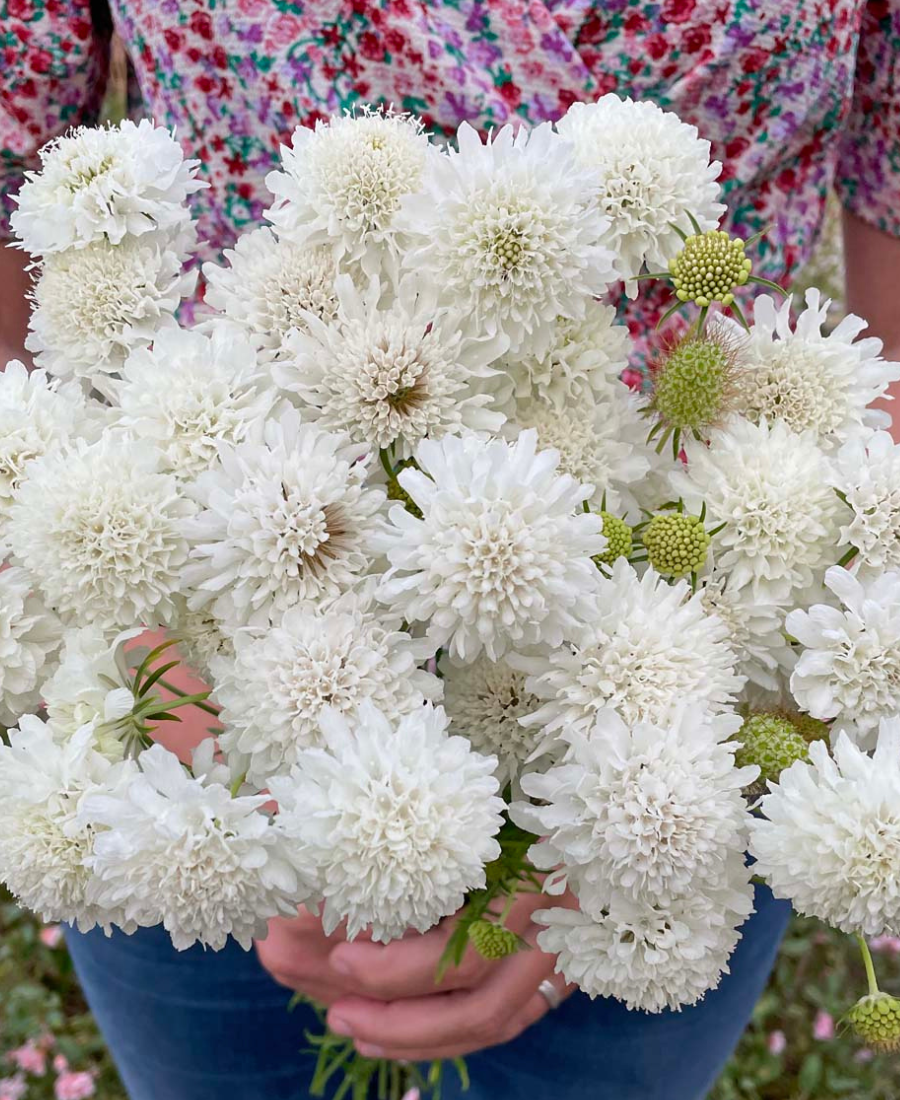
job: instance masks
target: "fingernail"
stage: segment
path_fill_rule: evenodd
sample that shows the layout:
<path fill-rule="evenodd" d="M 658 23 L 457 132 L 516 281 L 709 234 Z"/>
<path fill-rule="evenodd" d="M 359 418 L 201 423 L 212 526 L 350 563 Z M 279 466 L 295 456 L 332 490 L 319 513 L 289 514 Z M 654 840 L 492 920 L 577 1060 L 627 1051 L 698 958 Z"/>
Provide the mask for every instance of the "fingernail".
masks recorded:
<path fill-rule="evenodd" d="M 333 970 L 338 973 L 346 976 L 350 975 L 352 969 L 348 960 L 339 952 L 334 952 L 330 960 L 330 964 Z"/>
<path fill-rule="evenodd" d="M 346 1020 L 339 1016 L 335 1017 L 331 1016 L 328 1021 L 329 1029 L 335 1034 L 348 1037 L 352 1035 L 352 1027 Z"/>
<path fill-rule="evenodd" d="M 356 1048 L 361 1055 L 370 1058 L 379 1058 L 383 1057 L 385 1053 L 384 1048 L 373 1044 L 361 1043 L 357 1043 Z"/>

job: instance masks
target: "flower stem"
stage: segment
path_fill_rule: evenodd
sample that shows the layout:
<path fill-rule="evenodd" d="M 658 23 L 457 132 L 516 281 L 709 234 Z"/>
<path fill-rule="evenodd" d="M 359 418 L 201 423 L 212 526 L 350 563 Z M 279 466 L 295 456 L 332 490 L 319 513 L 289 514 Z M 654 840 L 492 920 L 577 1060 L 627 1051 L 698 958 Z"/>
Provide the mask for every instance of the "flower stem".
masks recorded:
<path fill-rule="evenodd" d="M 879 989 L 875 973 L 874 966 L 870 950 L 866 941 L 863 935 L 858 933 L 856 937 L 860 947 L 866 971 L 869 988 L 869 994 L 872 995 L 879 993 Z"/>
<path fill-rule="evenodd" d="M 390 481 L 395 477 L 395 472 L 389 458 L 386 450 L 383 448 L 379 450 L 379 457 L 382 465 Z"/>
<path fill-rule="evenodd" d="M 160 679 L 158 682 L 161 687 L 170 692 L 180 699 L 188 699 L 192 697 L 186 692 L 176 687 L 164 679 Z M 217 718 L 220 718 L 220 711 L 214 706 L 198 700 L 192 700 L 193 704 L 201 710 Z"/>

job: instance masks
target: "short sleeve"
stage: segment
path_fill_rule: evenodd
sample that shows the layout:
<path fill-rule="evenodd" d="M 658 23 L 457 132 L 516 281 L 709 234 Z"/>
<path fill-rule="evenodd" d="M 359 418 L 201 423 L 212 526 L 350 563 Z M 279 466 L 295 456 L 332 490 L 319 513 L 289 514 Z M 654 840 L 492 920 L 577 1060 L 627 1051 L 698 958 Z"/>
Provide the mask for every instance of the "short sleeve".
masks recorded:
<path fill-rule="evenodd" d="M 105 90 L 109 63 L 110 20 L 105 4 L 84 0 L 0 0 L 0 238 L 9 236 L 8 219 L 15 207 L 12 197 L 21 188 L 23 172 L 37 166 L 40 146 L 73 126 L 96 123 Z"/>
<path fill-rule="evenodd" d="M 867 0 L 862 15 L 851 110 L 843 134 L 835 181 L 837 190 L 845 207 L 865 221 L 900 238 L 900 0 Z"/>

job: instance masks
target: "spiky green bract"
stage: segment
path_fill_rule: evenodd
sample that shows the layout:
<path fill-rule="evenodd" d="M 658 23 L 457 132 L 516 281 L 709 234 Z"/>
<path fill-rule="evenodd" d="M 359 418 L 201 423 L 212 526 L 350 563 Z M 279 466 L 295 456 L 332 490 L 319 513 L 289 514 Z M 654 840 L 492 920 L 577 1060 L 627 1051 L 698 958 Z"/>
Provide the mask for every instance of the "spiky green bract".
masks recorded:
<path fill-rule="evenodd" d="M 729 307 L 734 301 L 734 290 L 748 282 L 752 266 L 751 260 L 745 256 L 745 241 L 720 230 L 712 230 L 687 237 L 682 251 L 669 262 L 669 270 L 678 300 L 685 302 L 691 301 L 703 309 L 716 300 Z"/>
<path fill-rule="evenodd" d="M 755 713 L 748 717 L 734 738 L 743 744 L 735 755 L 735 763 L 739 766 L 759 765 L 760 771 L 759 783 L 763 785 L 766 780 L 777 780 L 782 770 L 790 766 L 796 761 L 808 759 L 808 743 L 788 717 L 773 713 Z"/>
<path fill-rule="evenodd" d="M 669 427 L 677 431 L 698 433 L 720 421 L 729 410 L 736 365 L 736 350 L 724 336 L 689 334 L 667 350 L 652 369 L 652 394 L 649 407 Z"/>
<path fill-rule="evenodd" d="M 603 534 L 607 540 L 607 547 L 603 554 L 597 555 L 593 559 L 598 566 L 610 565 L 620 557 L 628 558 L 632 552 L 633 544 L 633 534 L 632 529 L 624 520 L 604 510 L 599 513 L 603 521 Z"/>
<path fill-rule="evenodd" d="M 489 920 L 481 919 L 470 924 L 468 928 L 468 938 L 479 955 L 488 960 L 498 960 L 513 954 L 518 950 L 519 942 L 518 936 L 510 930 Z"/>
<path fill-rule="evenodd" d="M 664 512 L 653 516 L 643 531 L 642 540 L 651 565 L 660 574 L 678 579 L 700 570 L 704 565 L 711 538 L 699 516 L 685 514 L 678 512 Z"/>
<path fill-rule="evenodd" d="M 862 997 L 849 1011 L 847 1019 L 856 1033 L 871 1049 L 888 1052 L 900 1050 L 900 999 L 879 991 Z"/>

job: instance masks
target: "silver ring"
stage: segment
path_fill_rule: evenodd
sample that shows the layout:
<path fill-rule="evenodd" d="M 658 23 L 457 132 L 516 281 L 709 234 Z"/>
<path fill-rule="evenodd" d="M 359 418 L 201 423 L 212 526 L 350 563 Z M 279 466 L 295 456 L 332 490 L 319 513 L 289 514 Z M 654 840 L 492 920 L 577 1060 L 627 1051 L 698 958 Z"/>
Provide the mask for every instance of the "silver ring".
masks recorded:
<path fill-rule="evenodd" d="M 562 1002 L 562 996 L 552 981 L 548 979 L 544 979 L 540 983 L 537 991 L 545 998 L 551 1011 L 558 1008 Z"/>

